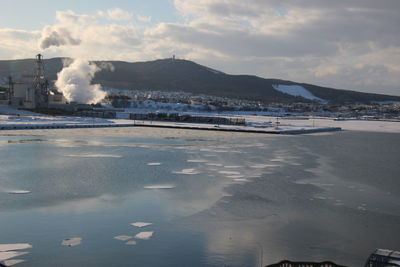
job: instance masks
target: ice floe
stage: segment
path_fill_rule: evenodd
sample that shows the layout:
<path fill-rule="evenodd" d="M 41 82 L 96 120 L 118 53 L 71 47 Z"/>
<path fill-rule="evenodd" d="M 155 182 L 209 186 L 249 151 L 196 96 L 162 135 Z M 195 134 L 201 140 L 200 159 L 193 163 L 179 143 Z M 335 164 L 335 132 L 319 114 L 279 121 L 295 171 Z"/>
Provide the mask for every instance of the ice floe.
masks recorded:
<path fill-rule="evenodd" d="M 231 178 L 237 179 L 238 178 L 242 178 L 245 176 L 241 175 L 231 175 L 226 177 Z"/>
<path fill-rule="evenodd" d="M 32 192 L 28 190 L 10 190 L 12 191 L 8 191 L 7 193 L 12 194 L 28 194 Z"/>
<path fill-rule="evenodd" d="M 28 252 L 20 251 L 22 252 L 16 251 L 2 251 L 4 252 L 0 252 L 0 261 L 4 261 L 9 259 L 24 255 L 30 253 Z"/>
<path fill-rule="evenodd" d="M 61 244 L 61 245 L 66 246 L 67 246 L 71 247 L 76 246 L 81 244 L 82 238 L 78 237 L 73 237 L 75 238 L 68 238 L 63 240 Z"/>
<path fill-rule="evenodd" d="M 187 161 L 187 162 L 196 163 L 205 163 L 209 161 L 202 159 L 190 159 L 188 160 Z"/>
<path fill-rule="evenodd" d="M 287 161 L 285 160 L 287 159 L 283 158 L 277 157 L 279 158 L 270 159 L 271 162 L 282 162 Z"/>
<path fill-rule="evenodd" d="M 223 165 L 219 163 L 206 163 L 206 165 L 211 166 L 222 167 Z"/>
<path fill-rule="evenodd" d="M 199 174 L 200 172 L 195 169 L 184 169 L 180 171 L 178 171 L 172 172 L 176 174 L 181 174 L 190 175 Z"/>
<path fill-rule="evenodd" d="M 149 231 L 145 232 L 141 232 L 135 235 L 135 238 L 138 239 L 147 240 L 151 238 L 153 236 L 154 232 L 155 231 Z"/>
<path fill-rule="evenodd" d="M 15 259 L 11 260 L 5 260 L 4 262 L 5 266 L 12 266 L 26 261 L 27 260 L 19 259 Z"/>
<path fill-rule="evenodd" d="M 126 241 L 133 238 L 133 236 L 122 235 L 118 235 L 120 236 L 116 236 L 112 238 L 123 241 Z"/>
<path fill-rule="evenodd" d="M 125 243 L 127 245 L 135 245 L 138 243 L 136 241 L 132 240 Z"/>
<path fill-rule="evenodd" d="M 173 185 L 150 185 L 148 186 L 144 186 L 145 189 L 172 189 L 176 187 Z"/>
<path fill-rule="evenodd" d="M 11 266 L 26 261 L 22 259 L 11 259 L 13 258 L 24 255 L 29 253 L 31 252 L 21 251 L 14 251 L 17 250 L 23 250 L 33 248 L 31 247 L 33 246 L 28 243 L 16 243 L 12 244 L 0 244 L 0 261 L 1 263 L 2 261 L 5 266 Z"/>
<path fill-rule="evenodd" d="M 234 181 L 239 182 L 247 182 L 250 180 L 243 178 L 235 178 Z"/>
<path fill-rule="evenodd" d="M 134 222 L 136 223 L 131 223 L 130 225 L 141 228 L 144 227 L 151 225 L 152 225 L 152 223 L 144 222 Z"/>
<path fill-rule="evenodd" d="M 28 243 L 16 243 L 14 244 L 0 244 L 0 252 L 15 250 L 20 250 L 32 248 L 32 247 L 33 246 Z"/>
<path fill-rule="evenodd" d="M 240 172 L 234 171 L 219 171 L 218 173 L 222 174 L 233 175 L 240 175 Z"/>
<path fill-rule="evenodd" d="M 159 166 L 162 164 L 159 162 L 150 162 L 146 164 L 149 166 Z"/>
<path fill-rule="evenodd" d="M 281 165 L 271 164 L 254 164 L 256 165 L 251 165 L 250 168 L 259 168 L 257 169 L 268 168 L 278 167 Z"/>
<path fill-rule="evenodd" d="M 224 166 L 224 168 L 241 168 L 244 166 L 233 165 L 229 165 L 231 166 Z"/>
<path fill-rule="evenodd" d="M 119 158 L 123 157 L 121 155 L 111 154 L 70 154 L 65 156 L 69 157 L 86 158 Z"/>

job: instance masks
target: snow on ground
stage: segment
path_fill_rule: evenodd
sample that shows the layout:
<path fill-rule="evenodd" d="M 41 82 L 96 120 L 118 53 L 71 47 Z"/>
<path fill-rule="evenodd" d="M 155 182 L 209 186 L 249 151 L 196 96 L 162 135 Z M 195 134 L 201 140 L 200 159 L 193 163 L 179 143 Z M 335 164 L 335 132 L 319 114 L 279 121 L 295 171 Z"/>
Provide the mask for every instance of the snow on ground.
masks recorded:
<path fill-rule="evenodd" d="M 29 111 L 24 110 L 20 110 L 12 108 L 6 105 L 0 105 L 0 114 L 11 115 L 40 115 L 40 114 Z"/>
<path fill-rule="evenodd" d="M 325 100 L 315 96 L 313 94 L 303 87 L 298 85 L 285 85 L 280 84 L 276 85 L 272 85 L 274 89 L 286 94 L 288 94 L 294 96 L 298 96 L 311 100 L 322 102 L 326 102 Z"/>
<path fill-rule="evenodd" d="M 254 113 L 240 113 L 236 114 L 232 113 L 222 115 L 214 112 L 206 113 L 188 113 L 192 115 L 221 116 L 226 117 L 236 117 L 245 118 L 246 122 L 246 126 L 202 124 L 161 121 L 141 121 L 93 118 L 83 117 L 47 116 L 34 114 L 30 115 L 26 114 L 17 116 L 17 110 L 0 106 L 0 114 L 5 110 L 9 111 L 11 115 L 0 115 L 0 126 L 29 125 L 37 126 L 35 125 L 50 126 L 57 125 L 61 126 L 68 125 L 84 125 L 107 124 L 114 125 L 133 124 L 147 126 L 154 126 L 158 125 L 166 127 L 190 127 L 194 129 L 199 128 L 218 129 L 270 131 L 280 131 L 310 129 L 332 127 L 340 127 L 345 130 L 400 133 L 400 122 L 380 121 L 354 120 L 345 120 L 337 121 L 330 118 L 317 117 L 313 118 L 304 117 L 303 119 L 295 118 L 277 118 L 273 116 L 264 116 L 268 114 L 251 115 Z M 193 173 L 185 173 L 186 174 L 195 174 Z"/>
<path fill-rule="evenodd" d="M 323 127 L 339 127 L 343 130 L 352 131 L 358 131 L 381 132 L 396 133 L 400 133 L 400 122 L 390 121 L 379 121 L 357 120 L 336 120 L 329 118 L 317 117 L 319 118 L 312 118 L 300 120 L 292 119 L 285 119 L 279 118 L 279 127 L 284 128 L 288 126 L 296 128 L 303 127 L 316 127 L 314 128 Z M 274 125 L 276 122 L 276 117 L 258 116 L 246 116 L 246 121 L 252 122 L 267 121 L 271 121 Z"/>

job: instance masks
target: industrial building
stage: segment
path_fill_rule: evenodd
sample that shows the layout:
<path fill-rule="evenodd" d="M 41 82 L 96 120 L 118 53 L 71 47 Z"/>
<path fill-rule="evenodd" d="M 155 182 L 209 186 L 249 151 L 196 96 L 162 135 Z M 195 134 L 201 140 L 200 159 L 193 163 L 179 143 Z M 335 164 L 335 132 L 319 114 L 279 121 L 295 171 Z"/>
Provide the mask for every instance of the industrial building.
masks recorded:
<path fill-rule="evenodd" d="M 0 103 L 10 105 L 16 108 L 21 108 L 34 110 L 35 109 L 44 109 L 66 104 L 67 102 L 63 94 L 54 88 L 50 88 L 49 83 L 45 76 L 43 60 L 43 56 L 39 53 L 36 57 L 35 65 L 33 69 L 32 75 L 23 75 L 17 80 L 15 80 L 11 77 L 8 78 L 8 87 L 0 88 Z"/>

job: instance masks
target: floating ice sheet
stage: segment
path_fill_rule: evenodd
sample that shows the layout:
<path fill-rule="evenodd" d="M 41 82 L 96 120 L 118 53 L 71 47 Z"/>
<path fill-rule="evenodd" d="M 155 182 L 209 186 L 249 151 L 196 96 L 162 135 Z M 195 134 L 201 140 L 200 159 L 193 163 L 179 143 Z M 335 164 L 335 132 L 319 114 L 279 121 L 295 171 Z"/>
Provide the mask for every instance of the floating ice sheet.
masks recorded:
<path fill-rule="evenodd" d="M 247 182 L 250 180 L 243 178 L 235 178 L 234 181 L 239 182 Z"/>
<path fill-rule="evenodd" d="M 136 241 L 132 240 L 125 243 L 127 245 L 135 245 L 138 243 Z"/>
<path fill-rule="evenodd" d="M 151 225 L 152 225 L 152 223 L 144 222 L 134 222 L 136 223 L 131 223 L 130 225 L 141 228 L 141 227 L 145 227 Z"/>
<path fill-rule="evenodd" d="M 149 239 L 153 236 L 154 232 L 155 231 L 149 231 L 147 232 L 141 232 L 136 235 L 135 234 L 135 238 L 144 240 L 148 240 Z"/>
<path fill-rule="evenodd" d="M 224 166 L 224 168 L 242 168 L 243 166 L 234 165 L 230 165 L 228 166 Z"/>
<path fill-rule="evenodd" d="M 70 246 L 68 247 L 76 246 L 81 244 L 82 238 L 78 237 L 73 237 L 75 238 L 68 238 L 63 240 L 61 244 L 65 246 Z"/>
<path fill-rule="evenodd" d="M 145 189 L 172 189 L 176 187 L 173 185 L 150 185 L 148 186 L 144 186 Z"/>
<path fill-rule="evenodd" d="M 195 169 L 184 169 L 180 171 L 178 171 L 172 172 L 176 174 L 180 174 L 191 175 L 197 174 L 201 173 L 199 172 Z"/>
<path fill-rule="evenodd" d="M 187 161 L 187 162 L 196 163 L 205 163 L 209 161 L 202 159 L 190 159 L 188 160 Z"/>
<path fill-rule="evenodd" d="M 240 175 L 240 172 L 234 171 L 219 171 L 220 174 L 235 175 Z"/>
<path fill-rule="evenodd" d="M 231 178 L 237 179 L 238 178 L 242 178 L 245 176 L 241 175 L 231 175 L 226 177 Z"/>
<path fill-rule="evenodd" d="M 5 252 L 0 252 L 0 261 L 4 261 L 9 259 L 23 255 L 30 253 L 28 252 L 21 251 L 21 252 L 14 251 L 3 251 Z"/>
<path fill-rule="evenodd" d="M 270 159 L 271 162 L 283 162 L 287 160 L 285 158 L 277 157 L 279 158 Z"/>
<path fill-rule="evenodd" d="M 0 252 L 2 252 L 14 250 L 20 250 L 32 248 L 32 247 L 33 246 L 28 243 L 17 243 L 13 244 L 0 244 Z"/>
<path fill-rule="evenodd" d="M 25 262 L 25 260 L 21 259 L 15 259 L 11 260 L 5 260 L 4 262 L 5 266 L 11 266 L 15 265 L 19 263 Z"/>
<path fill-rule="evenodd" d="M 264 168 L 269 168 L 278 167 L 281 165 L 273 164 L 256 164 L 249 167 L 252 168 L 261 168 L 259 169 Z"/>
<path fill-rule="evenodd" d="M 31 193 L 31 191 L 25 190 L 12 190 L 7 192 L 10 194 L 27 194 Z"/>
<path fill-rule="evenodd" d="M 146 164 L 149 166 L 159 166 L 162 164 L 159 162 L 150 162 Z"/>
<path fill-rule="evenodd" d="M 210 166 L 214 166 L 219 167 L 224 166 L 222 164 L 218 163 L 206 163 L 206 165 Z"/>
<path fill-rule="evenodd" d="M 123 156 L 112 154 L 70 154 L 65 156 L 71 157 L 86 158 L 120 158 Z"/>
<path fill-rule="evenodd" d="M 117 236 L 116 236 L 113 238 L 119 240 L 123 241 L 126 241 L 133 238 L 133 236 L 121 235 Z"/>

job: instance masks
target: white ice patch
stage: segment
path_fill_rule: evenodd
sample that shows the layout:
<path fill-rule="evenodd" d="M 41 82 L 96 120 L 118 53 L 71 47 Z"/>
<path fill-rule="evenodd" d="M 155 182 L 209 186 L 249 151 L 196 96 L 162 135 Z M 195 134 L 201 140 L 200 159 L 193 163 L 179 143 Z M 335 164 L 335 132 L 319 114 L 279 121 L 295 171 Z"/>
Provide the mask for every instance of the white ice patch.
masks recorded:
<path fill-rule="evenodd" d="M 176 187 L 172 185 L 150 185 L 148 186 L 144 186 L 145 189 L 172 189 Z"/>
<path fill-rule="evenodd" d="M 0 252 L 0 261 L 4 261 L 9 259 L 23 255 L 27 254 L 30 252 L 25 252 L 9 251 L 3 251 L 5 252 Z"/>
<path fill-rule="evenodd" d="M 242 168 L 243 166 L 232 165 L 230 166 L 224 166 L 224 168 Z"/>
<path fill-rule="evenodd" d="M 141 232 L 136 235 L 135 234 L 135 238 L 144 240 L 148 240 L 149 239 L 153 236 L 154 232 L 155 231 L 149 231 L 147 232 Z"/>
<path fill-rule="evenodd" d="M 31 191 L 25 190 L 12 190 L 7 192 L 10 194 L 27 194 L 31 193 Z"/>
<path fill-rule="evenodd" d="M 133 238 L 133 236 L 121 235 L 117 236 L 116 236 L 113 238 L 119 240 L 123 241 L 126 241 Z"/>
<path fill-rule="evenodd" d="M 130 225 L 141 228 L 144 227 L 151 225 L 152 225 L 152 223 L 142 222 L 134 222 L 136 223 L 131 223 Z"/>
<path fill-rule="evenodd" d="M 273 158 L 275 159 L 270 159 L 271 162 L 283 162 L 287 159 L 281 158 Z"/>
<path fill-rule="evenodd" d="M 187 162 L 196 163 L 205 163 L 209 161 L 202 159 L 190 159 L 188 160 L 187 161 Z"/>
<path fill-rule="evenodd" d="M 76 246 L 81 244 L 82 238 L 78 237 L 73 237 L 75 238 L 68 238 L 63 240 L 61 244 L 61 245 L 66 246 L 67 246 L 71 247 Z"/>
<path fill-rule="evenodd" d="M 265 168 L 272 166 L 268 164 L 254 164 L 256 165 L 251 165 L 250 168 L 262 169 Z"/>
<path fill-rule="evenodd" d="M 326 102 L 325 100 L 315 96 L 313 94 L 303 87 L 298 85 L 285 85 L 279 84 L 277 85 L 272 85 L 272 87 L 276 90 L 280 91 L 280 92 L 294 96 L 299 96 L 310 100 L 322 102 Z"/>
<path fill-rule="evenodd" d="M 218 173 L 222 174 L 233 175 L 240 175 L 240 172 L 234 171 L 219 171 Z"/>
<path fill-rule="evenodd" d="M 132 240 L 125 243 L 127 245 L 135 245 L 138 243 L 136 241 Z"/>
<path fill-rule="evenodd" d="M 159 166 L 162 164 L 159 162 L 150 162 L 146 164 L 149 166 Z"/>
<path fill-rule="evenodd" d="M 172 173 L 178 174 L 193 175 L 201 173 L 199 172 L 195 169 L 184 169 L 180 171 L 176 171 Z"/>
<path fill-rule="evenodd" d="M 120 158 L 123 156 L 112 154 L 70 154 L 65 156 L 71 157 L 84 158 Z"/>
<path fill-rule="evenodd" d="M 245 176 L 241 175 L 231 175 L 226 177 L 236 179 L 238 178 L 242 178 Z"/>
<path fill-rule="evenodd" d="M 15 250 L 20 250 L 32 248 L 32 247 L 33 246 L 28 243 L 17 243 L 13 244 L 0 244 L 0 252 L 10 251 Z"/>
<path fill-rule="evenodd" d="M 250 180 L 241 178 L 237 178 L 235 179 L 234 180 L 234 181 L 239 182 L 247 182 Z"/>
<path fill-rule="evenodd" d="M 211 166 L 222 167 L 223 165 L 219 163 L 206 163 L 206 165 Z"/>
<path fill-rule="evenodd" d="M 12 260 L 5 260 L 4 262 L 5 266 L 12 266 L 26 261 L 27 260 L 19 259 L 16 259 Z"/>

